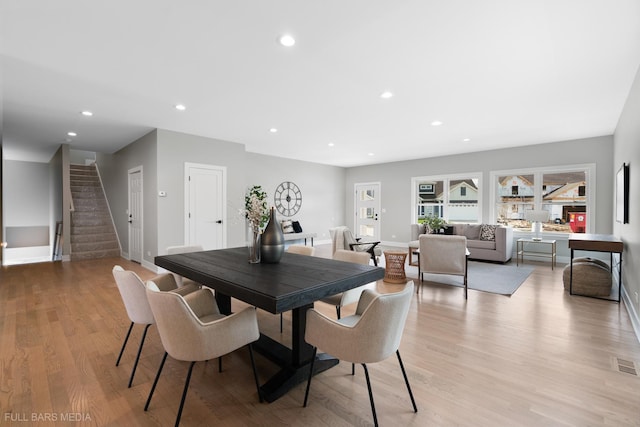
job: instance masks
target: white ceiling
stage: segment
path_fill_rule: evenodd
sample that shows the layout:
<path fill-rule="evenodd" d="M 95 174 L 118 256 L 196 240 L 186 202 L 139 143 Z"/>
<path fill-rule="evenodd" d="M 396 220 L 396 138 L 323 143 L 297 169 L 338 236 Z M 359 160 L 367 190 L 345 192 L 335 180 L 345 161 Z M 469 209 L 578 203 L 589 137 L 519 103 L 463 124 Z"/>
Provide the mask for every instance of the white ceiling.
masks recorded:
<path fill-rule="evenodd" d="M 246 144 L 247 151 L 341 166 L 352 166 L 612 134 L 640 63 L 640 0 L 401 0 L 210 0 L 2 1 L 0 5 L 2 64 L 3 149 L 6 159 L 46 161 L 68 137 L 71 148 L 112 153 L 156 127 Z M 292 33 L 298 42 L 290 49 L 275 42 L 283 33 Z M 95 113 L 90 119 L 79 115 L 85 108 Z M 389 100 L 379 98 L 385 90 L 395 93 Z M 186 112 L 173 109 L 176 103 L 186 104 Z M 429 124 L 436 119 L 444 123 L 436 128 Z M 79 134 L 71 139 L 66 134 L 70 129 Z"/>

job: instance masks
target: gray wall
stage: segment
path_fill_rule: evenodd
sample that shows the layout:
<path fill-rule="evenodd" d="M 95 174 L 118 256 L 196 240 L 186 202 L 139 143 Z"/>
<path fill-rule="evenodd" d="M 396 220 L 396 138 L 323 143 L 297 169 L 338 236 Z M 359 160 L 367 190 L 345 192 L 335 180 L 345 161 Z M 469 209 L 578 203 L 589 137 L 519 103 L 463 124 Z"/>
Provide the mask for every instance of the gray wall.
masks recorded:
<path fill-rule="evenodd" d="M 628 163 L 630 167 L 630 198 L 629 202 L 630 216 L 628 224 L 613 223 L 613 233 L 624 240 L 623 282 L 626 293 L 629 298 L 624 300 L 633 319 L 636 332 L 640 340 L 640 304 L 638 299 L 640 294 L 640 70 L 639 70 L 618 123 L 614 138 L 614 146 L 613 175 L 623 163 Z M 613 183 L 609 189 L 612 193 L 616 190 Z"/>
<path fill-rule="evenodd" d="M 612 200 L 611 187 L 613 183 L 612 159 L 613 155 L 613 137 L 607 136 L 579 140 L 463 154 L 351 168 L 346 171 L 345 194 L 346 214 L 354 212 L 353 191 L 355 183 L 377 181 L 381 182 L 382 207 L 386 212 L 381 215 L 381 240 L 388 244 L 406 244 L 409 239 L 409 227 L 413 207 L 411 203 L 411 178 L 417 176 L 482 172 L 482 217 L 484 222 L 490 222 L 490 171 L 500 170 L 596 163 L 596 216 L 595 233 L 612 233 Z M 569 256 L 566 239 L 558 244 L 558 256 Z M 354 227 L 351 222 L 347 226 Z"/>
<path fill-rule="evenodd" d="M 3 170 L 3 199 L 4 213 L 3 222 L 5 237 L 7 237 L 7 230 L 14 228 L 20 232 L 16 236 L 30 236 L 30 230 L 41 235 L 37 240 L 44 244 L 40 246 L 31 246 L 34 240 L 30 237 L 22 243 L 19 238 L 6 248 L 3 258 L 3 262 L 9 264 L 23 261 L 32 262 L 48 260 L 51 256 L 49 235 L 51 218 L 51 172 L 49 163 L 28 162 L 5 160 Z"/>
<path fill-rule="evenodd" d="M 184 194 L 185 184 L 184 173 L 185 162 L 227 167 L 227 246 L 231 247 L 244 245 L 245 238 L 244 229 L 234 217 L 238 217 L 237 208 L 243 204 L 246 163 L 244 145 L 225 141 L 158 129 L 158 190 L 166 191 L 167 197 L 158 198 L 159 209 L 158 214 L 158 239 L 157 254 L 163 254 L 167 246 L 185 244 L 184 228 L 185 220 Z"/>
<path fill-rule="evenodd" d="M 300 188 L 302 195 L 302 203 L 299 213 L 289 218 L 299 221 L 304 232 L 317 232 L 316 242 L 330 241 L 329 228 L 345 224 L 345 209 L 343 193 L 346 170 L 340 167 L 330 166 L 251 153 L 246 153 L 247 167 L 244 172 L 246 177 L 246 187 L 260 184 L 267 193 L 270 207 L 274 205 L 274 196 L 275 190 L 279 184 L 285 181 L 292 181 Z M 279 221 L 287 217 L 278 216 Z"/>
<path fill-rule="evenodd" d="M 128 171 L 136 167 L 142 166 L 143 172 L 143 259 L 152 263 L 156 252 L 158 238 L 157 227 L 158 220 L 157 201 L 157 131 L 154 130 L 121 150 L 111 155 L 107 154 L 96 154 L 96 160 L 109 204 L 123 253 L 128 254 Z"/>
<path fill-rule="evenodd" d="M 244 195 L 247 187 L 260 184 L 267 191 L 271 205 L 275 188 L 283 181 L 294 181 L 303 191 L 303 204 L 299 213 L 293 218 L 301 222 L 304 231 L 318 233 L 318 241 L 329 240 L 328 231 L 332 226 L 344 224 L 344 200 L 342 196 L 345 172 L 343 168 L 285 159 L 245 152 L 245 145 L 230 142 L 159 129 L 141 138 L 113 155 L 97 154 L 97 161 L 124 253 L 128 253 L 127 196 L 127 171 L 136 166 L 143 165 L 144 207 L 144 247 L 143 264 L 152 268 L 154 256 L 164 253 L 167 246 L 184 244 L 185 162 L 221 166 L 227 169 L 227 247 L 241 246 L 245 244 L 246 221 L 240 211 L 244 206 Z M 160 190 L 166 192 L 166 197 L 157 197 Z"/>

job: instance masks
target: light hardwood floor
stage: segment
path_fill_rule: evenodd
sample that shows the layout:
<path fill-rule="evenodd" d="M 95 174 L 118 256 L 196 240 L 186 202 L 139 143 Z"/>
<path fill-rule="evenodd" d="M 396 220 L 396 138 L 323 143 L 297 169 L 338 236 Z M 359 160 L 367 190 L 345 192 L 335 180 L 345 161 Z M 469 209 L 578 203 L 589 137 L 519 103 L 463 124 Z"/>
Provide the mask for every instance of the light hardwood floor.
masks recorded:
<path fill-rule="evenodd" d="M 414 414 L 395 357 L 370 367 L 380 426 L 640 426 L 640 377 L 614 370 L 615 357 L 640 362 L 640 348 L 623 305 L 565 294 L 561 280 L 561 267 L 552 272 L 548 263 L 541 262 L 512 298 L 470 290 L 465 302 L 461 289 L 447 286 L 429 287 L 413 299 L 400 349 L 420 412 Z M 110 271 L 115 263 L 136 271 L 144 280 L 154 275 L 139 265 L 119 258 L 5 267 L 0 270 L 0 425 L 79 425 L 140 426 L 173 425 L 188 364 L 168 359 L 148 413 L 143 407 L 163 352 L 155 327 L 150 328 L 132 389 L 126 386 L 143 327 L 136 327 L 119 368 L 114 365 L 129 322 Z M 349 364 L 343 363 L 313 379 L 308 408 L 302 408 L 304 384 L 272 404 L 258 403 L 247 350 L 242 349 L 224 358 L 224 371 L 219 373 L 215 362 L 196 364 L 182 418 L 181 426 L 336 426 L 371 425 L 372 421 L 364 376 L 361 367 L 351 377 Z M 279 334 L 279 316 L 258 310 L 261 331 L 286 342 L 289 336 L 289 313 L 285 313 L 285 331 Z M 277 369 L 261 355 L 255 356 L 262 381 Z M 395 291 L 401 286 L 378 283 L 380 291 Z M 335 310 L 320 303 L 315 306 L 332 316 Z M 418 272 L 411 266 L 407 275 L 415 279 Z M 234 310 L 244 305 L 234 300 Z"/>

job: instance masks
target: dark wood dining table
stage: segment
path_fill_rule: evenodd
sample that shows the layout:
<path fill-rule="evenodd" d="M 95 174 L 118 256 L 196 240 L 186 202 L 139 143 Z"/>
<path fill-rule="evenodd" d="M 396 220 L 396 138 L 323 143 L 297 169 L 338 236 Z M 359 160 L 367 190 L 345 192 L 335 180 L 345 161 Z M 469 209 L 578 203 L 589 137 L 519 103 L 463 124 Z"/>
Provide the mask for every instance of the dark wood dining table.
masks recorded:
<path fill-rule="evenodd" d="M 275 314 L 292 311 L 292 339 L 290 348 L 262 333 L 253 348 L 280 366 L 280 370 L 260 387 L 263 397 L 267 402 L 273 402 L 308 377 L 313 348 L 304 339 L 306 323 L 306 311 L 313 307 L 314 302 L 324 297 L 345 291 L 383 278 L 385 269 L 379 267 L 350 263 L 324 258 L 307 256 L 285 252 L 279 263 L 273 264 L 260 263 L 252 264 L 248 262 L 248 252 L 246 247 L 223 249 L 154 257 L 156 265 L 214 289 L 220 312 L 227 314 L 231 313 L 231 298 L 235 298 L 256 307 Z M 326 354 L 318 354 L 314 363 L 314 375 L 338 364 L 338 360 Z"/>

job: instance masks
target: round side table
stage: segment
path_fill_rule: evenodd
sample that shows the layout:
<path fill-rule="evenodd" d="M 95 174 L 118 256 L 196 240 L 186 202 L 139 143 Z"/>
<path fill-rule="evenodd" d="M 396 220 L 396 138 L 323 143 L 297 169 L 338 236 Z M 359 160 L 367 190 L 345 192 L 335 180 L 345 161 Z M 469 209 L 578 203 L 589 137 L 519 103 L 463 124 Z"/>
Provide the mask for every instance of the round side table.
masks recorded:
<path fill-rule="evenodd" d="M 393 283 L 397 284 L 406 282 L 406 276 L 404 267 L 407 254 L 407 252 L 397 251 L 384 251 L 385 261 L 385 275 L 383 279 L 384 282 Z"/>

